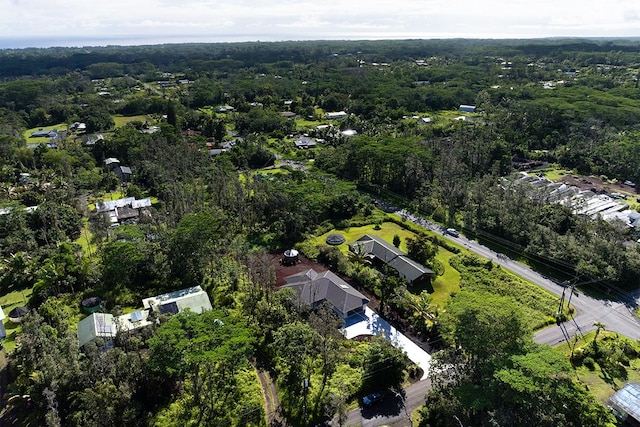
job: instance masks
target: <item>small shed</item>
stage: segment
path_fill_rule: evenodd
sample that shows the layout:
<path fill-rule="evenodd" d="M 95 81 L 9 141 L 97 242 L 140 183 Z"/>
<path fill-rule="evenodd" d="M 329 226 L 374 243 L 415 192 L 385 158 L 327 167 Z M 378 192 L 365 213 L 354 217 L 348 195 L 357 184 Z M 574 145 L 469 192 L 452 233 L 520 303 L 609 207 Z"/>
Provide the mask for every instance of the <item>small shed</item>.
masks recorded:
<path fill-rule="evenodd" d="M 475 113 L 477 108 L 476 106 L 472 105 L 461 104 L 459 107 L 459 111 L 464 112 L 471 113 Z"/>
<path fill-rule="evenodd" d="M 8 314 L 9 321 L 16 324 L 22 323 L 21 322 L 23 318 L 28 312 L 28 307 L 24 306 L 20 306 L 13 308 Z"/>
<path fill-rule="evenodd" d="M 284 252 L 283 260 L 282 258 L 282 264 L 285 265 L 294 265 L 298 263 L 299 261 L 299 253 L 297 250 L 293 249 L 289 249 Z"/>
<path fill-rule="evenodd" d="M 345 237 L 339 234 L 329 234 L 325 240 L 328 245 L 337 246 L 342 244 L 346 241 Z"/>

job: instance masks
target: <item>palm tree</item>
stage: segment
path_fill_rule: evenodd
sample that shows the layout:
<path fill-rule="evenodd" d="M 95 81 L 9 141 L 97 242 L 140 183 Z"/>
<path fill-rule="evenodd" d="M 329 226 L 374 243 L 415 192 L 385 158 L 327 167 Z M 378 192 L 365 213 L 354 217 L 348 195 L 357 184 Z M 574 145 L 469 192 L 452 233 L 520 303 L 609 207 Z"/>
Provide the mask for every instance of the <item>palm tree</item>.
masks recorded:
<path fill-rule="evenodd" d="M 592 325 L 596 327 L 596 333 L 593 340 L 592 345 L 594 348 L 597 347 L 597 339 L 601 331 L 606 330 L 606 326 L 602 323 L 600 322 L 596 322 Z"/>

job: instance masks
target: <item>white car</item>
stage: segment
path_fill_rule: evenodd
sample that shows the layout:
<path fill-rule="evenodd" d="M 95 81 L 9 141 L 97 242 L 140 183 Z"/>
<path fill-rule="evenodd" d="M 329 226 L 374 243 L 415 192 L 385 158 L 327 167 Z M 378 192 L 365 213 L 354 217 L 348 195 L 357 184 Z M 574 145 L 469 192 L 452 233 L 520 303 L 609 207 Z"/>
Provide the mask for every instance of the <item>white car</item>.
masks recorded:
<path fill-rule="evenodd" d="M 446 230 L 446 234 L 448 234 L 454 237 L 459 237 L 459 233 L 456 229 L 452 228 L 447 228 Z"/>

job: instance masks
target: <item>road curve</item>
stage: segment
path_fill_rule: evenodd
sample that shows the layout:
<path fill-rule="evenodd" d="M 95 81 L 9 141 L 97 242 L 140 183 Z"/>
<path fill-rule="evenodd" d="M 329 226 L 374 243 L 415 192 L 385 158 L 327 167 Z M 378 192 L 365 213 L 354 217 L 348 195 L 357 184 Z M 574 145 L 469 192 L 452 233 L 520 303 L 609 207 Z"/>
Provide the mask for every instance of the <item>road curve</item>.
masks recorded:
<path fill-rule="evenodd" d="M 596 329 L 594 323 L 599 322 L 605 325 L 607 330 L 619 333 L 633 339 L 640 339 L 640 322 L 629 307 L 622 303 L 613 301 L 597 299 L 575 290 L 570 302 L 576 310 L 574 318 L 562 324 L 562 326 L 555 325 L 539 331 L 533 336 L 536 342 L 554 346 L 574 337 Z M 566 289 L 560 284 L 550 280 L 527 266 L 511 259 L 463 236 L 455 237 L 443 233 L 443 237 L 464 246 L 468 249 L 483 257 L 490 259 L 495 263 L 560 297 L 565 291 L 565 298 L 569 299 L 570 289 Z M 399 211 L 395 213 L 408 220 L 436 232 L 442 232 L 442 227 L 438 225 L 405 211 Z"/>

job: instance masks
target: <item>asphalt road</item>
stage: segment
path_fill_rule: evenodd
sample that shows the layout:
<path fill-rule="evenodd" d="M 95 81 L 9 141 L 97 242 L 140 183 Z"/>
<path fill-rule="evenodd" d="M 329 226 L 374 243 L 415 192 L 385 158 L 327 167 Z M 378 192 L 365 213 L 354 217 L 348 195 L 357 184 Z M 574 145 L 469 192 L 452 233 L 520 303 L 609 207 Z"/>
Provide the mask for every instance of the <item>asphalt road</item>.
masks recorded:
<path fill-rule="evenodd" d="M 410 417 L 411 413 L 419 407 L 424 404 L 427 391 L 431 388 L 431 382 L 428 380 L 418 381 L 405 389 L 405 396 L 404 406 L 401 398 L 391 393 L 387 394 L 384 400 L 369 408 L 357 408 L 349 412 L 345 426 L 380 427 L 380 426 L 407 427 L 412 426 Z M 337 422 L 334 419 L 333 426 L 338 426 Z"/>
<path fill-rule="evenodd" d="M 570 302 L 576 310 L 574 318 L 562 324 L 562 326 L 555 325 L 539 331 L 534 336 L 535 342 L 548 344 L 553 346 L 568 340 L 573 340 L 577 334 L 582 334 L 595 329 L 594 323 L 599 322 L 605 325 L 607 330 L 619 333 L 633 339 L 640 339 L 640 322 L 633 312 L 632 308 L 621 302 L 594 298 L 575 290 Z M 570 289 L 545 277 L 528 267 L 463 236 L 455 237 L 443 233 L 445 238 L 462 245 L 479 255 L 484 257 L 560 297 L 565 291 L 565 299 L 569 299 Z M 434 231 L 442 233 L 442 227 L 418 217 L 398 211 L 399 215 L 403 216 L 409 220 Z"/>
<path fill-rule="evenodd" d="M 623 303 L 609 300 L 597 299 L 575 290 L 570 302 L 576 310 L 574 318 L 564 322 L 561 326 L 555 325 L 539 331 L 533 336 L 536 342 L 555 346 L 567 340 L 573 340 L 577 336 L 596 329 L 594 323 L 599 322 L 605 325 L 607 330 L 619 333 L 633 339 L 640 339 L 640 322 L 629 307 Z M 406 412 L 401 399 L 394 396 L 388 396 L 383 402 L 372 408 L 360 408 L 350 411 L 345 426 L 378 427 L 382 426 L 403 427 L 411 426 L 410 415 L 413 411 L 423 404 L 425 395 L 431 386 L 430 379 L 412 385 L 405 390 L 406 398 Z M 441 234 L 446 238 L 463 246 L 481 256 L 486 258 L 558 296 L 558 304 L 564 291 L 565 299 L 569 299 L 570 289 L 545 277 L 528 267 L 463 236 L 455 237 L 443 233 L 442 227 L 418 217 L 401 212 L 395 212 L 410 221 Z M 640 298 L 640 291 L 636 297 Z"/>

